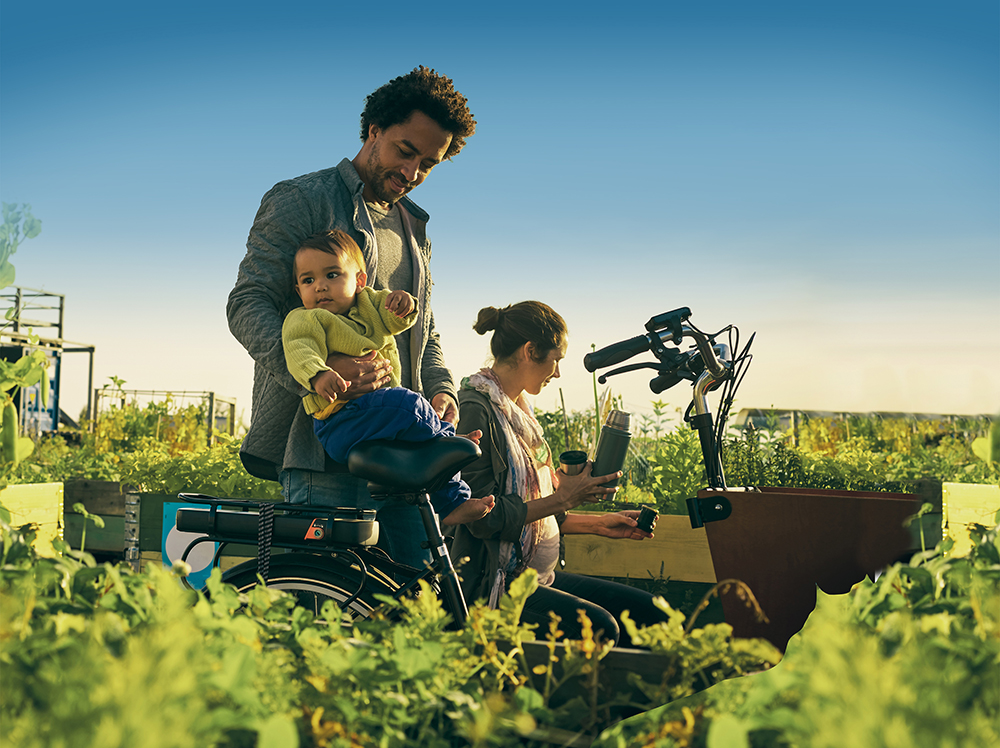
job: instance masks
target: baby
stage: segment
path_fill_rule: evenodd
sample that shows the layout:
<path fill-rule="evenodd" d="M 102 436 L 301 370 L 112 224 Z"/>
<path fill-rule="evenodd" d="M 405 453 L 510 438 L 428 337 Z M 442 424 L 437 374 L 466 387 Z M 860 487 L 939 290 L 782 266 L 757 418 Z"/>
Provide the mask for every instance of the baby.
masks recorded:
<path fill-rule="evenodd" d="M 296 252 L 294 263 L 294 285 L 304 307 L 290 311 L 283 324 L 282 340 L 289 373 L 310 392 L 302 399 L 306 412 L 313 417 L 315 434 L 329 456 L 337 462 L 346 462 L 349 451 L 360 442 L 378 439 L 396 439 L 415 442 L 456 434 L 453 425 L 440 420 L 430 403 L 422 395 L 400 386 L 400 362 L 394 336 L 412 326 L 416 318 L 415 300 L 406 291 L 375 290 L 366 286 L 365 262 L 359 247 L 349 235 L 336 229 L 308 237 Z M 390 385 L 348 401 L 339 397 L 351 385 L 325 364 L 329 355 L 336 352 L 359 357 L 373 351 L 390 362 L 392 369 Z M 469 486 L 456 474 L 445 487 L 431 495 L 431 503 L 444 525 L 464 524 L 485 516 L 494 506 L 493 496 L 473 500 Z"/>

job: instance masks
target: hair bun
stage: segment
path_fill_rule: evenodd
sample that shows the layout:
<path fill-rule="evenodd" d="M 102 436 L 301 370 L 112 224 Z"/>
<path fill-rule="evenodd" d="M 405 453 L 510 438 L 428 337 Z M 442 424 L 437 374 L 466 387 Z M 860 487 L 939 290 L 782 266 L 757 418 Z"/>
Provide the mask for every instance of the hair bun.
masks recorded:
<path fill-rule="evenodd" d="M 485 307 L 479 311 L 476 321 L 473 326 L 474 331 L 481 335 L 497 328 L 501 311 L 494 307 Z"/>

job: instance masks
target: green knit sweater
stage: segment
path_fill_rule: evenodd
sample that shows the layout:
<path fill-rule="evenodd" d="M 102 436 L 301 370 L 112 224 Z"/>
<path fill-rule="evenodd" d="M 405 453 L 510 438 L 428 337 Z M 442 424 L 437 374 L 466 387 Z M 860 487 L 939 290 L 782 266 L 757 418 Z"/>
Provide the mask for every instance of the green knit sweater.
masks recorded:
<path fill-rule="evenodd" d="M 346 315 L 336 315 L 324 309 L 295 308 L 285 318 L 282 329 L 282 341 L 288 370 L 298 383 L 311 392 L 302 399 L 305 411 L 314 417 L 324 419 L 344 406 L 347 401 L 330 402 L 315 393 L 310 382 L 319 372 L 331 370 L 326 364 L 327 357 L 334 352 L 358 357 L 374 350 L 379 356 L 388 360 L 392 368 L 390 386 L 400 386 L 400 362 L 397 347 L 393 336 L 411 327 L 417 319 L 416 306 L 406 317 L 400 317 L 384 307 L 391 290 L 376 291 L 367 286 L 359 291 L 354 304 Z"/>

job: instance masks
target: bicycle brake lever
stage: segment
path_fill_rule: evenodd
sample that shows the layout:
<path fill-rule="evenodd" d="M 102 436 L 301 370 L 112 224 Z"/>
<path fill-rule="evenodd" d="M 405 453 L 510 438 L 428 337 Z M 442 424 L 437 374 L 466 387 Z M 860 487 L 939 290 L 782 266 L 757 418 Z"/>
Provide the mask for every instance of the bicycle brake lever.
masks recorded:
<path fill-rule="evenodd" d="M 607 378 L 618 374 L 645 368 L 659 369 L 660 365 L 654 362 L 642 362 L 625 365 L 602 374 L 598 377 L 598 382 L 602 384 L 606 383 Z"/>

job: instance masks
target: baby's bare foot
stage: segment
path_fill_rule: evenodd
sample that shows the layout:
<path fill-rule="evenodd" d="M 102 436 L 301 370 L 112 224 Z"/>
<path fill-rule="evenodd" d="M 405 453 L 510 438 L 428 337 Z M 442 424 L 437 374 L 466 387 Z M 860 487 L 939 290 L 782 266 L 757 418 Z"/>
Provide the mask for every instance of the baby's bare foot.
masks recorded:
<path fill-rule="evenodd" d="M 495 504 L 494 497 L 491 495 L 486 497 L 478 499 L 470 499 L 466 501 L 442 519 L 442 525 L 450 525 L 465 524 L 480 519 L 490 512 Z"/>

